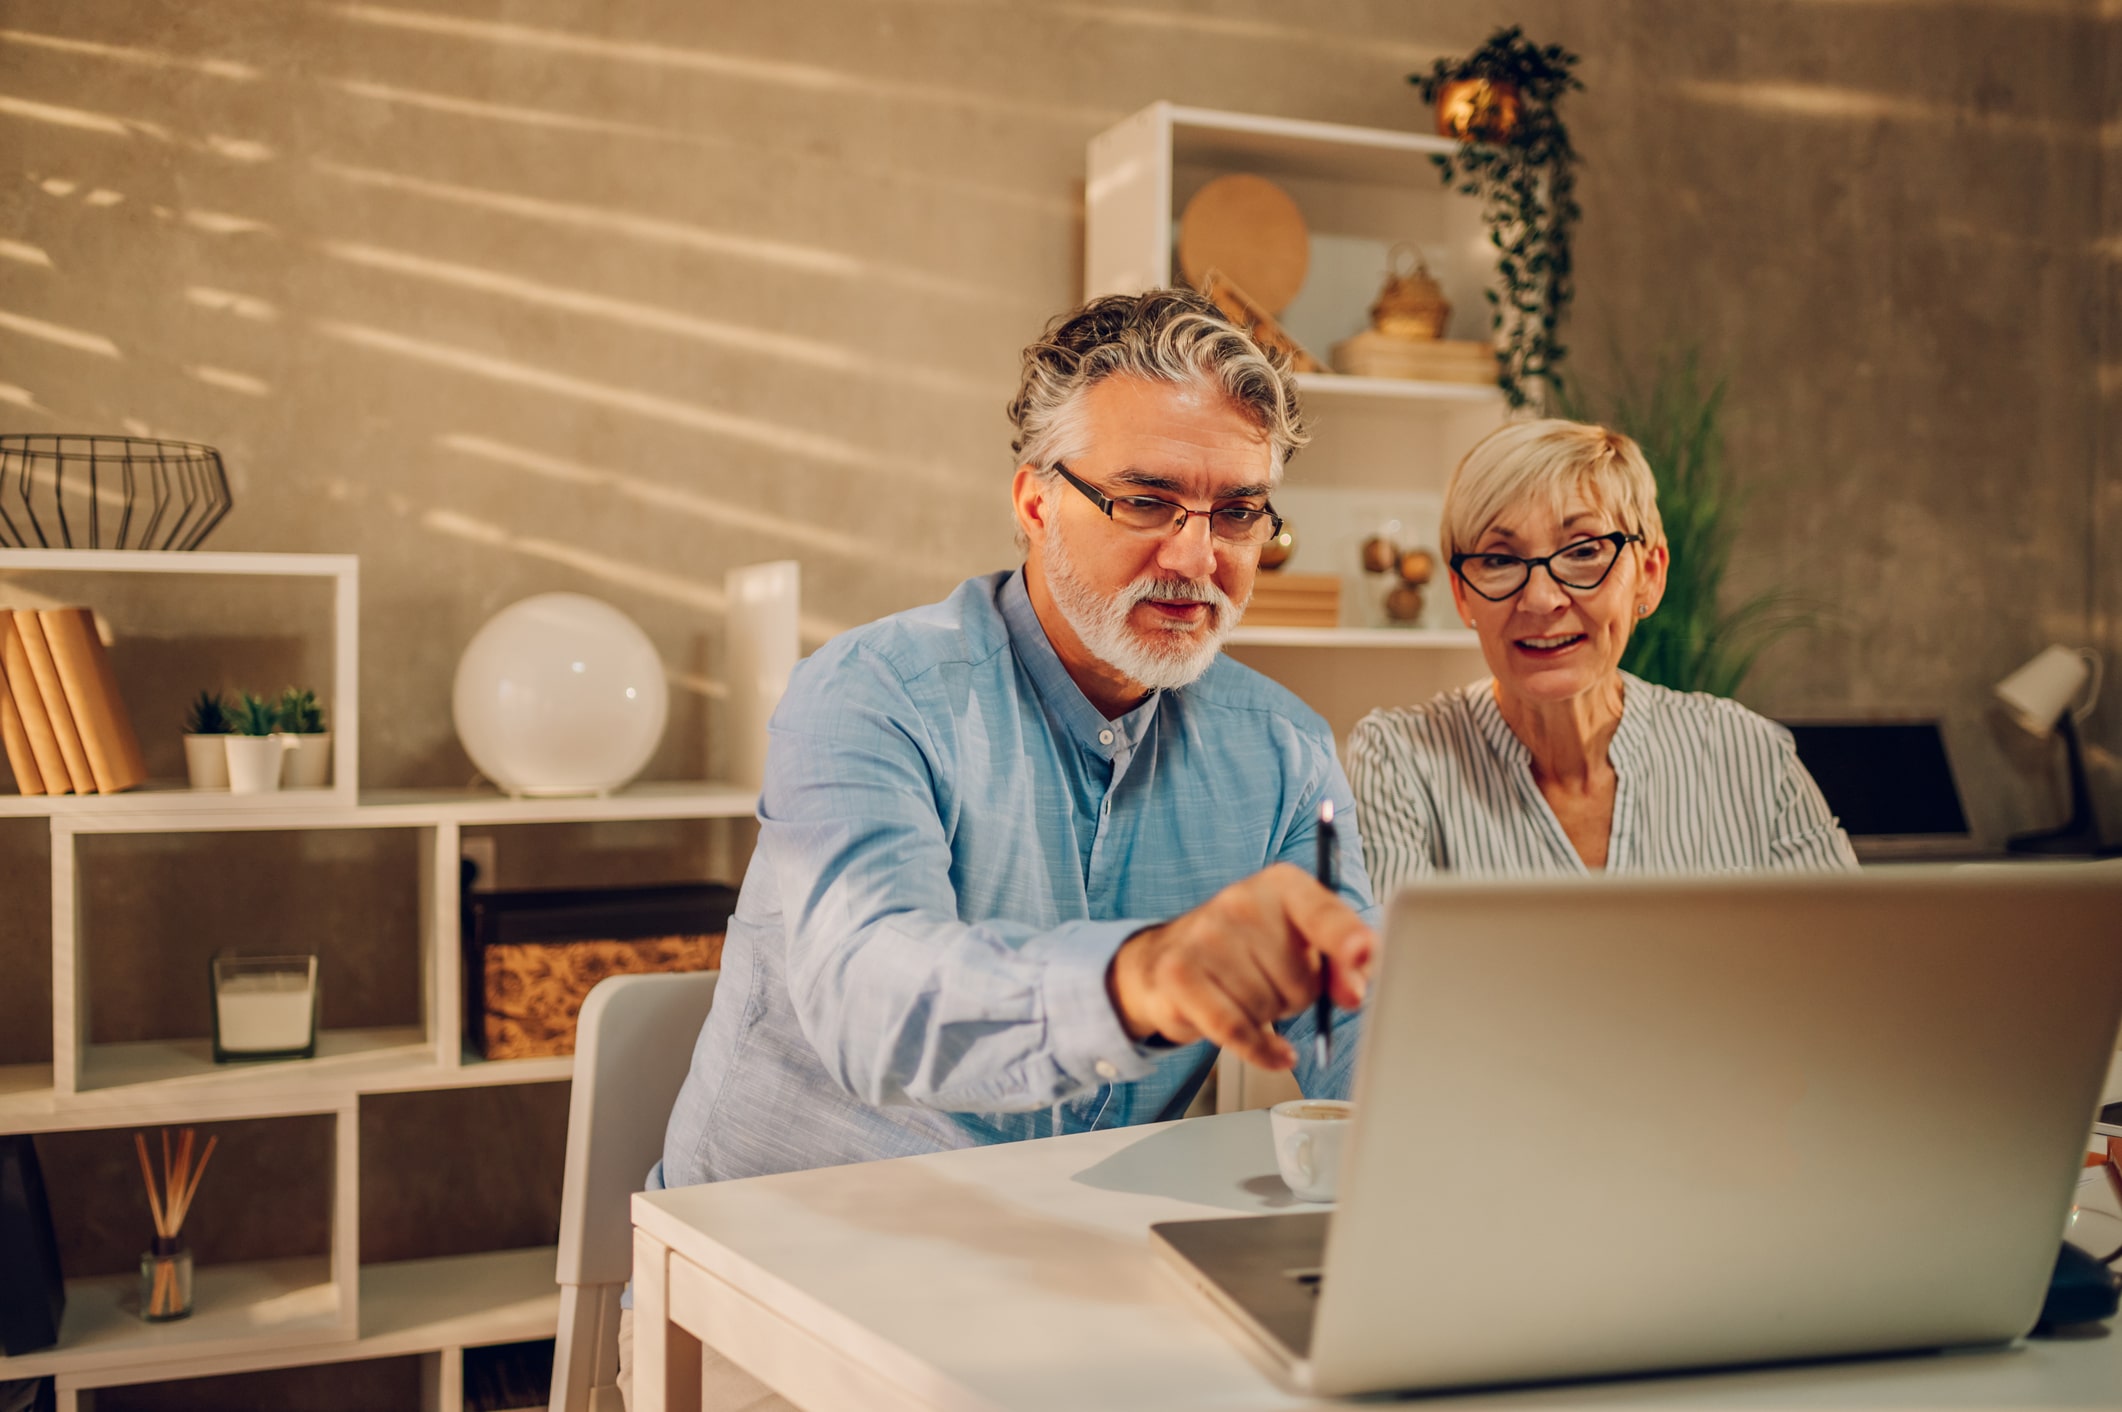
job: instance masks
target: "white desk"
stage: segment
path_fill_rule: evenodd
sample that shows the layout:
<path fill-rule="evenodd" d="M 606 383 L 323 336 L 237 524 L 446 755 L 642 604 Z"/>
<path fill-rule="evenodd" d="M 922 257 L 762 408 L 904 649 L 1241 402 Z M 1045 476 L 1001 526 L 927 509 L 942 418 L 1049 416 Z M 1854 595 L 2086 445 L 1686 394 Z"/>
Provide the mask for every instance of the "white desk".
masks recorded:
<path fill-rule="evenodd" d="M 636 1412 L 697 1407 L 698 1340 L 704 1340 L 803 1407 L 819 1412 L 946 1409 L 950 1412 L 1243 1412 L 1357 1405 L 1299 1399 L 1276 1389 L 1195 1306 L 1146 1243 L 1150 1222 L 1284 1209 L 1294 1204 L 1275 1174 L 1264 1112 L 1244 1113 L 635 1196 Z M 2015 1349 L 1424 1399 L 1424 1407 L 1773 1408 L 2115 1408 L 2122 1405 L 2122 1334 L 2077 1342 L 2034 1341 Z"/>

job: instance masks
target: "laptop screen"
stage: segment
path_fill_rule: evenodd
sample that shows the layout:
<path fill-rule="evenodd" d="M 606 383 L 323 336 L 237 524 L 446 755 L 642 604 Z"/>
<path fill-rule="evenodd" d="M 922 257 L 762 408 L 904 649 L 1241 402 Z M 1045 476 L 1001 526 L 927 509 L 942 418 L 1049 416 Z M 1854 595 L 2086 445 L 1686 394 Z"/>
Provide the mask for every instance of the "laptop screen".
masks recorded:
<path fill-rule="evenodd" d="M 1967 832 L 1967 815 L 1961 811 L 1961 793 L 1952 783 L 1952 764 L 1946 760 L 1946 740 L 1933 720 L 1885 720 L 1881 722 L 1787 722 L 1801 759 L 1852 839 L 1863 834 L 1897 834 L 1901 837 L 1950 837 Z"/>
<path fill-rule="evenodd" d="M 1788 722 L 1799 758 L 1813 777 L 1843 828 L 1851 835 L 1940 836 L 1966 835 L 1968 827 L 1937 722 Z"/>

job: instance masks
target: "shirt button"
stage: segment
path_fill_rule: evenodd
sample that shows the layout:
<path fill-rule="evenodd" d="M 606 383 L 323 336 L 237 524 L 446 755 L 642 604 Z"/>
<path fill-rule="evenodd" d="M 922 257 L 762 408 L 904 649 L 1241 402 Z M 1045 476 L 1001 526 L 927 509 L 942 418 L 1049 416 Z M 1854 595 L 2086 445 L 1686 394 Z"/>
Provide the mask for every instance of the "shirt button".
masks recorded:
<path fill-rule="evenodd" d="M 1111 1061 L 1101 1059 L 1094 1064 L 1094 1072 L 1102 1079 L 1110 1081 L 1118 1077 L 1118 1069 Z"/>
<path fill-rule="evenodd" d="M 1099 740 L 1101 744 L 1110 745 L 1114 742 L 1114 733 L 1109 729 L 1104 729 L 1099 734 Z"/>

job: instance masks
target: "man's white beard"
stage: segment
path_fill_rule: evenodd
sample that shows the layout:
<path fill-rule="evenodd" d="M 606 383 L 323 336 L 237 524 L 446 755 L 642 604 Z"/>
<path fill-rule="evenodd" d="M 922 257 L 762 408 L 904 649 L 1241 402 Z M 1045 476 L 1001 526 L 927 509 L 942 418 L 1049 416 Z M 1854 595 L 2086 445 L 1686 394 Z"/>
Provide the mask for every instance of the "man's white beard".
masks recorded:
<path fill-rule="evenodd" d="M 1242 615 L 1244 605 L 1234 605 L 1214 582 L 1145 576 L 1114 595 L 1103 595 L 1080 580 L 1064 547 L 1058 525 L 1049 526 L 1043 544 L 1048 586 L 1064 619 L 1093 657 L 1150 690 L 1166 690 L 1186 686 L 1206 672 Z M 1148 599 L 1199 601 L 1209 604 L 1209 622 L 1197 629 L 1138 628 L 1130 621 L 1133 608 Z"/>

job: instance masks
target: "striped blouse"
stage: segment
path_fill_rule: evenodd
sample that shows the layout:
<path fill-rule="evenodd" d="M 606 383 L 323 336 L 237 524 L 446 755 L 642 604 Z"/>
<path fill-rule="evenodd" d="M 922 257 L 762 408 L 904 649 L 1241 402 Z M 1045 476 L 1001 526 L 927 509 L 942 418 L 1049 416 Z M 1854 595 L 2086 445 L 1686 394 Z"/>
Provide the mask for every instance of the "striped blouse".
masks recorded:
<path fill-rule="evenodd" d="M 1666 689 L 1624 674 L 1624 710 L 1607 750 L 1617 781 L 1606 870 L 1617 873 L 1709 873 L 1754 870 L 1842 870 L 1858 866 L 1850 844 L 1801 762 L 1786 729 L 1728 699 Z M 1509 728 L 1485 679 L 1415 706 L 1374 711 L 1358 724 L 1349 741 L 1347 762 L 1368 869 L 1381 901 L 1405 883 L 1445 872 L 1463 876 L 1583 875 L 1588 871 L 1534 781 L 1530 751 Z"/>

